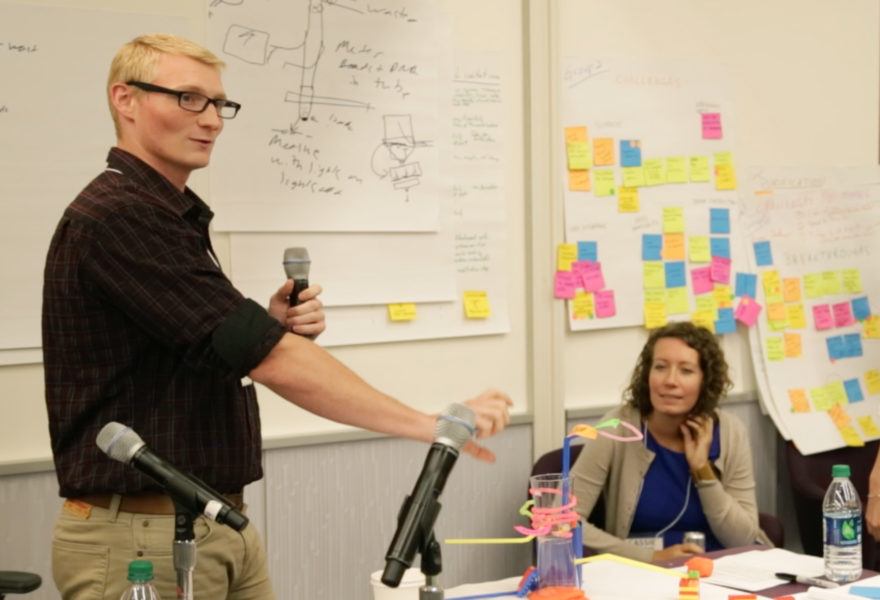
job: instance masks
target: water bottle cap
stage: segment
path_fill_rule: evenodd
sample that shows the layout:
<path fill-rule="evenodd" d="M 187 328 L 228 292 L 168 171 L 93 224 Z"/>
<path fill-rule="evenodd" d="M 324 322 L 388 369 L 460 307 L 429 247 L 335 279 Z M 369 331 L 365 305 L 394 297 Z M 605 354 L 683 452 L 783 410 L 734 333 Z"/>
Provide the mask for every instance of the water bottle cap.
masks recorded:
<path fill-rule="evenodd" d="M 130 581 L 148 581 L 153 579 L 153 566 L 151 562 L 146 560 L 137 560 L 129 562 L 128 579 Z"/>
<path fill-rule="evenodd" d="M 838 464 L 832 466 L 832 477 L 850 477 L 851 473 L 850 466 L 845 464 Z"/>

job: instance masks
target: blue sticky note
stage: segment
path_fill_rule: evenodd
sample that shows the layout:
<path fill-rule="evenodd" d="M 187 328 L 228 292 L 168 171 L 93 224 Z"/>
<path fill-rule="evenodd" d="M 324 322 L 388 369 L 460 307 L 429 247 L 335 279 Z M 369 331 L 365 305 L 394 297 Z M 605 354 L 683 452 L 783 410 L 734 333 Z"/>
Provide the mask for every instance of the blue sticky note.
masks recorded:
<path fill-rule="evenodd" d="M 757 279 L 757 275 L 748 273 L 741 273 L 736 273 L 735 293 L 735 297 L 748 296 L 751 298 L 756 298 Z"/>
<path fill-rule="evenodd" d="M 866 586 L 860 586 L 852 585 L 849 589 L 849 594 L 871 599 L 880 599 L 880 587 Z"/>
<path fill-rule="evenodd" d="M 686 287 L 686 276 L 685 261 L 672 261 L 664 264 L 666 285 L 669 288 Z"/>
<path fill-rule="evenodd" d="M 838 360 L 846 357 L 846 349 L 844 340 L 842 336 L 833 336 L 826 338 L 826 343 L 830 360 Z"/>
<path fill-rule="evenodd" d="M 658 234 L 643 234 L 642 243 L 642 260 L 647 261 L 657 261 L 661 260 L 662 242 L 662 235 Z"/>
<path fill-rule="evenodd" d="M 585 261 L 598 262 L 597 251 L 597 242 L 593 241 L 578 241 L 577 243 L 578 261 Z"/>
<path fill-rule="evenodd" d="M 861 338 L 860 334 L 856 333 L 848 334 L 843 336 L 846 355 L 848 357 L 859 357 L 863 356 L 863 352 Z"/>
<path fill-rule="evenodd" d="M 635 167 L 642 166 L 641 148 L 640 141 L 636 140 L 620 140 L 620 163 L 621 167 Z"/>
<path fill-rule="evenodd" d="M 859 381 L 856 377 L 855 379 L 844 380 L 844 386 L 849 402 L 852 403 L 863 401 L 864 398 Z"/>
<path fill-rule="evenodd" d="M 729 209 L 721 208 L 710 208 L 710 233 L 715 234 L 730 234 L 730 224 Z"/>
<path fill-rule="evenodd" d="M 861 298 L 856 298 L 851 301 L 853 315 L 857 320 L 862 321 L 871 316 L 870 308 L 867 297 L 859 297 Z"/>
<path fill-rule="evenodd" d="M 770 243 L 769 241 L 754 242 L 754 249 L 757 266 L 768 266 L 773 264 L 773 261 Z"/>
<path fill-rule="evenodd" d="M 711 256 L 714 256 L 726 258 L 731 258 L 730 247 L 730 240 L 726 237 L 710 237 L 710 252 Z"/>
<path fill-rule="evenodd" d="M 735 333 L 736 329 L 736 322 L 734 316 L 734 308 L 720 308 L 718 311 L 719 318 L 715 322 L 715 330 L 717 334 L 731 333 Z"/>

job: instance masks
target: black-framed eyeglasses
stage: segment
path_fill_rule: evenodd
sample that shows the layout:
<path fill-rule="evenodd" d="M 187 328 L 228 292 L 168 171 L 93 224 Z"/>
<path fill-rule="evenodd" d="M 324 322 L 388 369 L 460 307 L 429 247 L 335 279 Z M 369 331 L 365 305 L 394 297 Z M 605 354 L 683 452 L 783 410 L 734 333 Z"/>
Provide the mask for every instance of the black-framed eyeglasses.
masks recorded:
<path fill-rule="evenodd" d="M 224 119 L 231 119 L 236 116 L 241 107 L 239 103 L 222 98 L 210 98 L 202 94 L 196 92 L 175 90 L 148 83 L 133 80 L 125 82 L 128 84 L 148 92 L 154 92 L 172 95 L 177 97 L 179 106 L 183 109 L 191 112 L 200 113 L 205 111 L 210 104 L 214 105 L 219 116 Z"/>

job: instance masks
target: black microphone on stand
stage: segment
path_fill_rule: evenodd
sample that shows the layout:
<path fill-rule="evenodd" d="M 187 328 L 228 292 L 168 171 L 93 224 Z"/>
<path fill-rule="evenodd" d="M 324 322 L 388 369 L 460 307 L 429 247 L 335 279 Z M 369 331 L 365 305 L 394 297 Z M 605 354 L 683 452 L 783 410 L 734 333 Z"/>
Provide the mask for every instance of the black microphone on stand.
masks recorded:
<path fill-rule="evenodd" d="M 112 459 L 128 464 L 149 476 L 162 486 L 175 503 L 179 504 L 196 515 L 201 514 L 219 523 L 227 525 L 238 531 L 244 530 L 248 523 L 248 518 L 232 506 L 227 499 L 193 476 L 181 472 L 148 449 L 143 439 L 129 427 L 120 423 L 110 421 L 99 431 L 96 441 L 99 448 Z"/>
<path fill-rule="evenodd" d="M 433 527 L 441 507 L 438 498 L 442 490 L 463 445 L 471 439 L 475 431 L 476 415 L 470 408 L 462 404 L 452 404 L 438 418 L 435 428 L 435 438 L 413 491 L 405 500 L 399 513 L 397 530 L 386 554 L 386 565 L 381 578 L 382 583 L 390 587 L 398 586 L 405 570 L 411 566 L 416 551 L 422 549 L 433 537 Z"/>
<path fill-rule="evenodd" d="M 284 253 L 283 263 L 287 277 L 294 280 L 294 287 L 289 297 L 290 306 L 296 306 L 301 303 L 298 298 L 299 293 L 308 287 L 308 277 L 310 265 L 310 261 L 307 249 L 303 247 L 295 247 L 293 248 L 287 248 Z"/>

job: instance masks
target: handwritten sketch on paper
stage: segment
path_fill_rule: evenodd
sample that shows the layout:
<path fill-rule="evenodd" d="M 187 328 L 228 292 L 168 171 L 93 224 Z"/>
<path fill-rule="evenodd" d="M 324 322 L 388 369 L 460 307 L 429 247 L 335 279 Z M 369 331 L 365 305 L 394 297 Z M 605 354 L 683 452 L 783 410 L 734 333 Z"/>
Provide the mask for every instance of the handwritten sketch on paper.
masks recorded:
<path fill-rule="evenodd" d="M 438 132 L 449 76 L 444 66 L 450 58 L 437 41 L 435 10 L 428 0 L 390 0 L 377 4 L 354 0 L 268 0 L 213 1 L 209 7 L 208 44 L 227 64 L 223 80 L 228 95 L 244 105 L 236 120 L 225 125 L 224 142 L 215 149 L 210 177 L 216 229 L 231 231 L 437 231 L 440 201 Z"/>
<path fill-rule="evenodd" d="M 669 320 L 691 319 L 725 334 L 735 329 L 732 306 L 735 272 L 744 268 L 739 241 L 734 147 L 735 119 L 731 96 L 721 66 L 668 62 L 636 62 L 575 59 L 565 61 L 562 84 L 566 163 L 560 166 L 559 175 L 564 178 L 566 242 L 572 256 L 558 259 L 555 296 L 568 299 L 569 324 L 572 330 L 633 326 L 655 327 Z"/>
<path fill-rule="evenodd" d="M 784 438 L 793 440 L 802 453 L 809 454 L 880 438 L 877 415 L 880 402 L 880 317 L 874 312 L 880 304 L 880 282 L 875 275 L 880 252 L 880 170 L 876 167 L 842 169 L 757 168 L 746 179 L 748 193 L 742 194 L 744 233 L 748 260 L 755 275 L 755 298 L 762 311 L 750 333 L 751 354 L 763 402 Z"/>

